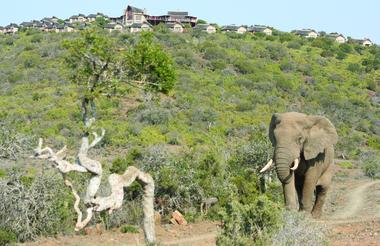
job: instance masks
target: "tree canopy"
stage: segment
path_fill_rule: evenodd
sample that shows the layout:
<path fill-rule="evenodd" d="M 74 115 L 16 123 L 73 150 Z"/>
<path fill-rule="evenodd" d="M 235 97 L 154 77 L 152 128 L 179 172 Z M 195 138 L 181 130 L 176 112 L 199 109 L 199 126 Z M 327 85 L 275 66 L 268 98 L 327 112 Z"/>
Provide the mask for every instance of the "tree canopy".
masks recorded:
<path fill-rule="evenodd" d="M 65 62 L 71 70 L 70 79 L 78 87 L 82 102 L 83 120 L 88 125 L 90 118 L 95 118 L 96 109 L 94 100 L 101 95 L 109 97 L 117 95 L 119 91 L 120 83 L 124 83 L 161 92 L 166 93 L 173 87 L 175 79 L 175 74 L 173 62 L 169 56 L 163 51 L 162 47 L 154 43 L 153 36 L 149 33 L 142 33 L 138 42 L 133 46 L 128 46 L 122 42 L 105 34 L 104 31 L 94 27 L 86 30 L 81 33 L 80 37 L 72 40 L 66 40 L 62 43 L 68 52 L 65 58 Z"/>

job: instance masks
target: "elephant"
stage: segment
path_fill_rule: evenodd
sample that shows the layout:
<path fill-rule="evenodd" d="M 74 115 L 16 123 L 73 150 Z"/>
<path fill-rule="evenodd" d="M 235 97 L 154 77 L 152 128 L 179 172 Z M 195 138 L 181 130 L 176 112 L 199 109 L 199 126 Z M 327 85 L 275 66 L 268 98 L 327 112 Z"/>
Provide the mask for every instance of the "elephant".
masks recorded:
<path fill-rule="evenodd" d="M 282 184 L 284 196 L 285 204 L 288 209 L 300 210 L 312 215 L 315 218 L 319 218 L 322 212 L 322 208 L 325 201 L 327 192 L 329 189 L 334 171 L 334 145 L 337 143 L 338 137 L 335 127 L 328 119 L 322 116 L 311 115 L 295 112 L 273 113 L 269 128 L 269 138 L 274 148 L 273 158 L 268 163 L 260 172 L 265 172 L 275 165 L 277 175 Z M 313 197 L 315 193 L 315 203 Z"/>

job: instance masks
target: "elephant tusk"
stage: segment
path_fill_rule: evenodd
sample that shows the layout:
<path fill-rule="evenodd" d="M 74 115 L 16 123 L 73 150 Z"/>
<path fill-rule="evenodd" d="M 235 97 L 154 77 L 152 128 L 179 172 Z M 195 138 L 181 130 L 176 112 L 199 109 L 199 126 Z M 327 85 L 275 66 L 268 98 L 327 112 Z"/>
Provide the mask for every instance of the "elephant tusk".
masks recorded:
<path fill-rule="evenodd" d="M 290 168 L 290 169 L 294 171 L 295 170 L 298 168 L 299 163 L 299 159 L 298 158 L 294 160 L 294 166 Z"/>
<path fill-rule="evenodd" d="M 260 170 L 260 173 L 262 173 L 268 170 L 272 167 L 274 163 L 272 159 L 270 159 L 268 163 Z"/>

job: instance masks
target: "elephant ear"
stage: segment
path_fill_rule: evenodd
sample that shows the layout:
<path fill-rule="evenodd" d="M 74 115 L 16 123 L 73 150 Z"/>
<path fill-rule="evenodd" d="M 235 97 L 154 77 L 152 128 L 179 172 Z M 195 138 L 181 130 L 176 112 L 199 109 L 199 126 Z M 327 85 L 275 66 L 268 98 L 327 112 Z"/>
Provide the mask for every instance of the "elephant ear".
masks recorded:
<path fill-rule="evenodd" d="M 275 146 L 276 142 L 274 135 L 274 129 L 277 127 L 275 126 L 281 122 L 281 115 L 277 113 L 275 113 L 274 115 L 273 113 L 271 120 L 269 130 L 269 138 L 272 144 L 272 146 Z"/>
<path fill-rule="evenodd" d="M 319 153 L 323 153 L 326 148 L 337 143 L 338 137 L 336 130 L 332 123 L 326 118 L 321 116 L 310 116 L 310 123 L 311 127 L 307 138 L 304 144 L 304 156 L 306 160 L 309 160 L 317 157 Z"/>

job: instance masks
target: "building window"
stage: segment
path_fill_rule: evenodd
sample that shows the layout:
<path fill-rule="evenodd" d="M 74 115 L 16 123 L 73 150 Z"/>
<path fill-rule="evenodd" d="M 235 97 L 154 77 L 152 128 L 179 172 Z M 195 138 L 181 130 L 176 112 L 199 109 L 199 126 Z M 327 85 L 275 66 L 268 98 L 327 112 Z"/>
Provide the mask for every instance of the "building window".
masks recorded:
<path fill-rule="evenodd" d="M 139 15 L 135 15 L 135 21 L 137 22 L 141 22 L 142 17 L 141 19 L 141 17 L 143 16 Z"/>

